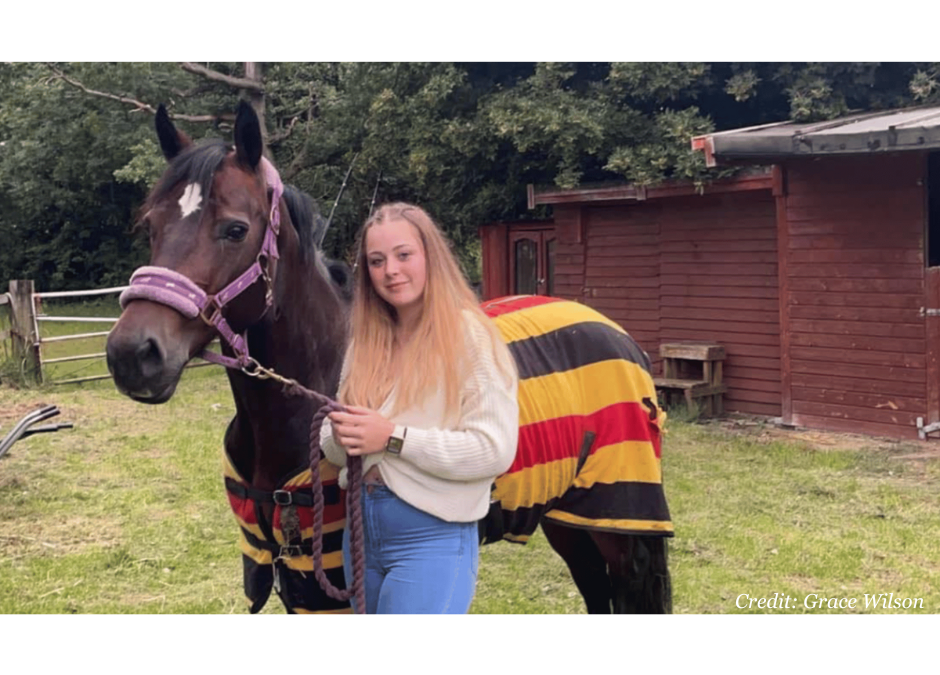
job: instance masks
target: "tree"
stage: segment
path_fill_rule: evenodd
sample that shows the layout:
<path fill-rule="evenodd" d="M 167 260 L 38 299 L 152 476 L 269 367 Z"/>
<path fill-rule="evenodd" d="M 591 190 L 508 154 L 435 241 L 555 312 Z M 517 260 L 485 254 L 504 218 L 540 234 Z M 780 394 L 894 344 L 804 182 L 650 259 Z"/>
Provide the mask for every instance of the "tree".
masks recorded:
<path fill-rule="evenodd" d="M 0 64 L 0 239 L 0 278 L 33 277 L 43 290 L 125 282 L 131 270 L 146 259 L 143 243 L 128 235 L 145 192 L 165 167 L 152 131 L 152 113 L 160 102 L 166 103 L 177 124 L 193 137 L 229 137 L 237 99 L 247 97 L 264 117 L 269 152 L 285 179 L 314 196 L 325 214 L 331 212 L 341 185 L 349 175 L 326 242 L 329 255 L 349 256 L 357 230 L 375 204 L 400 199 L 425 205 L 451 236 L 471 277 L 478 273 L 477 226 L 490 221 L 544 217 L 525 208 L 526 183 L 566 186 L 620 180 L 649 186 L 670 177 L 705 182 L 716 175 L 689 146 L 692 135 L 786 119 L 811 120 L 832 118 L 854 109 L 877 109 L 940 100 L 940 65 L 911 63 L 346 63 L 197 64 Z"/>

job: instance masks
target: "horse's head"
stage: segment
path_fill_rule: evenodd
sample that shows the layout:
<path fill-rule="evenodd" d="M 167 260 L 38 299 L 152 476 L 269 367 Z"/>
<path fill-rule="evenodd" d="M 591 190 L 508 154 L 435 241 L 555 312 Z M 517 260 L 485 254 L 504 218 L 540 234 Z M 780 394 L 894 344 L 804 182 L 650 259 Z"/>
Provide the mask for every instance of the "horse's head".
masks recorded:
<path fill-rule="evenodd" d="M 269 229 L 269 222 L 275 219 L 279 193 L 273 192 L 271 176 L 279 188 L 277 174 L 262 157 L 263 143 L 259 120 L 249 104 L 241 103 L 236 116 L 233 151 L 219 140 L 197 145 L 175 128 L 163 106 L 157 111 L 156 126 L 161 148 L 170 165 L 154 187 L 141 211 L 143 224 L 150 234 L 151 265 L 136 272 L 130 289 L 122 296 L 123 314 L 107 339 L 107 363 L 119 390 L 139 402 L 164 403 L 174 392 L 185 364 L 202 351 L 217 334 L 218 326 L 209 325 L 213 314 L 219 313 L 237 334 L 259 319 L 270 307 L 277 246 L 271 256 L 265 237 L 277 241 L 277 227 Z M 245 279 L 243 275 L 257 263 L 258 277 Z M 243 282 L 244 293 L 231 290 Z"/>

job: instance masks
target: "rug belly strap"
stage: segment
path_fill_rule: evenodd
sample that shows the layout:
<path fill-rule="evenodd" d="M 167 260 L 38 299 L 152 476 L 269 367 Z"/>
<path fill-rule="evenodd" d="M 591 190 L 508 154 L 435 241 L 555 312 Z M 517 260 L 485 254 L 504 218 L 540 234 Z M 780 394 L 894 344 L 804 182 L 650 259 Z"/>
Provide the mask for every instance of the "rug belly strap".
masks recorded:
<path fill-rule="evenodd" d="M 290 613 L 351 612 L 350 603 L 334 600 L 325 594 L 313 574 L 312 545 L 313 520 L 312 493 L 312 478 L 309 470 L 300 471 L 272 493 L 253 489 L 240 476 L 225 455 L 225 486 L 240 532 L 239 546 L 242 552 L 244 589 L 250 612 L 257 613 L 264 607 L 274 589 Z M 329 580 L 337 588 L 346 588 L 342 565 L 342 530 L 345 523 L 345 492 L 338 487 L 338 474 L 335 468 L 323 459 L 320 470 L 324 491 L 323 566 Z M 261 503 L 274 504 L 273 523 L 258 523 Z M 273 534 L 273 542 L 265 533 Z"/>

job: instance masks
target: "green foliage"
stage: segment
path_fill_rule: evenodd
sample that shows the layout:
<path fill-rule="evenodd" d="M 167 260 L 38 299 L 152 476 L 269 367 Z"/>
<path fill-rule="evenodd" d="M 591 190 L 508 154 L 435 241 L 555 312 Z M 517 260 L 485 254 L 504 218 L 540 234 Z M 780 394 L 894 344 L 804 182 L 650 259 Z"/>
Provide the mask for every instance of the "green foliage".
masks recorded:
<path fill-rule="evenodd" d="M 525 205 L 525 184 L 553 184 L 567 189 L 584 183 L 622 180 L 648 186 L 673 177 L 702 183 L 722 174 L 705 168 L 701 153 L 692 153 L 689 138 L 708 132 L 786 119 L 823 120 L 851 111 L 940 101 L 940 64 L 902 63 L 272 63 L 264 67 L 264 114 L 270 150 L 285 179 L 314 196 L 325 215 L 330 213 L 348 170 L 349 178 L 325 242 L 329 254 L 348 259 L 359 227 L 375 204 L 401 199 L 423 204 L 450 235 L 471 278 L 478 276 L 477 228 L 488 221 L 537 218 Z M 146 258 L 145 243 L 131 233 L 136 209 L 165 165 L 152 130 L 152 115 L 131 102 L 166 103 L 174 115 L 216 116 L 212 122 L 176 121 L 194 139 L 231 136 L 231 113 L 243 92 L 224 82 L 211 81 L 171 63 L 0 63 L 0 287 L 10 278 L 34 278 L 41 290 L 120 284 Z M 243 63 L 202 64 L 223 75 L 243 77 Z"/>

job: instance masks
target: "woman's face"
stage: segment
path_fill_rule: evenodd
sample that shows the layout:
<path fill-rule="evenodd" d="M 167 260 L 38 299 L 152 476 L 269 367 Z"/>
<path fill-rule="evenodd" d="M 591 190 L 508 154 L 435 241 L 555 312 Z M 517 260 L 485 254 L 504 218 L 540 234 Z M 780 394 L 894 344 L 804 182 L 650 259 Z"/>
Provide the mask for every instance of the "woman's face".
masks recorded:
<path fill-rule="evenodd" d="M 378 294 L 398 311 L 399 317 L 421 307 L 426 284 L 427 274 L 425 251 L 416 228 L 406 220 L 398 219 L 371 226 L 366 233 L 366 262 L 372 284 Z"/>

